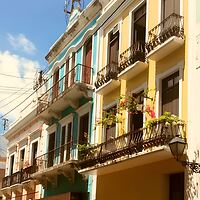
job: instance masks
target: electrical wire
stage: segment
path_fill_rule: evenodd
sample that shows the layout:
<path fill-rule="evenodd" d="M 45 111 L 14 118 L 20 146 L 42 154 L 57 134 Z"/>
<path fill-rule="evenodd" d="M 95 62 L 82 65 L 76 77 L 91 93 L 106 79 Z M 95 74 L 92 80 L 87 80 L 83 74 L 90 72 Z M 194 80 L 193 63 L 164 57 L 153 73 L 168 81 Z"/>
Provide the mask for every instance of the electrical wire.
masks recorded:
<path fill-rule="evenodd" d="M 23 88 L 28 86 L 32 84 L 32 83 L 33 82 L 29 83 L 22 88 L 21 88 L 14 93 L 8 96 L 1 100 L 0 99 L 0 103 L 4 101 L 18 93 L 20 91 L 22 90 L 20 89 L 24 89 Z"/>
<path fill-rule="evenodd" d="M 5 104 L 1 106 L 0 105 L 0 109 L 8 105 L 13 102 L 17 99 L 21 97 L 22 95 L 27 93 L 27 92 L 31 90 L 29 89 L 27 90 L 21 94 L 16 98 Z"/>
<path fill-rule="evenodd" d="M 21 77 L 13 75 L 8 74 L 0 73 L 0 75 L 11 77 L 16 78 L 25 79 L 29 79 L 33 80 L 33 78 L 25 77 Z"/>
<path fill-rule="evenodd" d="M 37 90 L 32 93 L 20 103 L 17 105 L 12 109 L 5 114 L 0 117 L 1 118 L 5 117 L 7 115 L 18 107 L 23 103 L 30 97 L 40 88 L 48 81 L 46 80 L 40 87 L 36 89 Z M 116 12 L 126 1 L 127 0 L 123 0 L 121 3 L 112 13 L 98 28 L 97 30 L 99 30 L 102 26 L 106 25 L 105 24 Z M 85 45 L 80 46 L 82 47 Z M 51 75 L 50 79 L 52 77 Z"/>

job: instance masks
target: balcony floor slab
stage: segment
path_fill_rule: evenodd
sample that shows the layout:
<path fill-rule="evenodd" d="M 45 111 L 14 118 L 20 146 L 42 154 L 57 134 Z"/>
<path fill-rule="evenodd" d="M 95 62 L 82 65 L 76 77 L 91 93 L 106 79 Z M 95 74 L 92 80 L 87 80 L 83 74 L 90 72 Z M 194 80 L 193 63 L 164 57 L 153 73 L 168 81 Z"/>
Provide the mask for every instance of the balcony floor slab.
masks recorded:
<path fill-rule="evenodd" d="M 176 36 L 174 36 L 170 37 L 167 41 L 166 40 L 163 44 L 159 45 L 153 50 L 149 53 L 147 54 L 147 58 L 153 60 L 158 61 L 165 57 L 179 48 L 184 44 L 184 39 Z"/>

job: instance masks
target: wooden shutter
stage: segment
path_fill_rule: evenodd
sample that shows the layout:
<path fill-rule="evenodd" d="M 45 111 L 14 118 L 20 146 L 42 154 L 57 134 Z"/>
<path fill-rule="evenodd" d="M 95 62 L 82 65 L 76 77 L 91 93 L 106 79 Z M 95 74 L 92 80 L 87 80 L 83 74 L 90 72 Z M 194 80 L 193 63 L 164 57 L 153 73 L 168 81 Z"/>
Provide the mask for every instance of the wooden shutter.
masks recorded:
<path fill-rule="evenodd" d="M 92 37 L 86 42 L 85 47 L 85 64 L 83 65 L 86 65 L 82 67 L 82 72 L 83 82 L 89 84 L 90 82 L 91 72 L 91 68 L 92 52 Z"/>

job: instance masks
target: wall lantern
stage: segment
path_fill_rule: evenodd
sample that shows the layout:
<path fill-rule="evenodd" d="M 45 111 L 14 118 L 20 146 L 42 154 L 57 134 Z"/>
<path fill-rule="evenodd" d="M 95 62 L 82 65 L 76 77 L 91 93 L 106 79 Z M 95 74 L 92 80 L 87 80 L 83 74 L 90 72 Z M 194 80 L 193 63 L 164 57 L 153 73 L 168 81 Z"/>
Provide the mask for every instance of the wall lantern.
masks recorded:
<path fill-rule="evenodd" d="M 183 166 L 187 166 L 190 167 L 192 171 L 196 173 L 200 173 L 200 163 L 184 161 L 179 159 L 183 154 L 185 148 L 187 144 L 184 139 L 179 136 L 175 136 L 169 143 L 169 145 L 171 152 L 175 159 L 176 159 L 179 163 L 180 161 Z"/>

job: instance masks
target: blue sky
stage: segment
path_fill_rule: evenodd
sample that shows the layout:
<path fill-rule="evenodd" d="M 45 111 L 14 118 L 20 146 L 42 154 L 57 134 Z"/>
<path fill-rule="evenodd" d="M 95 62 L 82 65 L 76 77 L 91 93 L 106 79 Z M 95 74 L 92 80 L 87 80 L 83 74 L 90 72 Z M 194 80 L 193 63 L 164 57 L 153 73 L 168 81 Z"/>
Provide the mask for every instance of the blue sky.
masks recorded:
<path fill-rule="evenodd" d="M 9 50 L 21 56 L 33 59 L 38 60 L 41 65 L 45 67 L 46 63 L 44 58 L 47 53 L 49 48 L 60 35 L 65 31 L 66 25 L 64 9 L 64 0 L 37 0 L 31 1 L 23 0 L 15 1 L 7 0 L 0 2 L 0 9 L 1 7 L 0 18 L 1 25 L 0 32 L 0 50 L 2 51 Z M 25 35 L 35 46 L 37 50 L 36 54 L 28 55 L 22 51 L 18 49 L 14 49 L 10 44 L 7 39 L 8 34 L 15 36 L 21 34 Z"/>
<path fill-rule="evenodd" d="M 35 76 L 36 69 L 43 69 L 48 66 L 45 57 L 47 54 L 50 47 L 66 29 L 66 22 L 64 8 L 65 0 L 36 0 L 32 1 L 22 0 L 16 1 L 6 0 L 0 2 L 0 80 L 0 117 L 11 110 L 28 96 L 32 93 L 33 79 Z M 10 122 L 18 118 L 18 115 L 26 105 L 22 108 L 13 110 L 12 112 L 5 116 Z M 2 125 L 3 123 L 1 118 L 0 120 L 0 133 L 3 133 Z M 91 0 L 85 0 L 85 5 Z"/>

